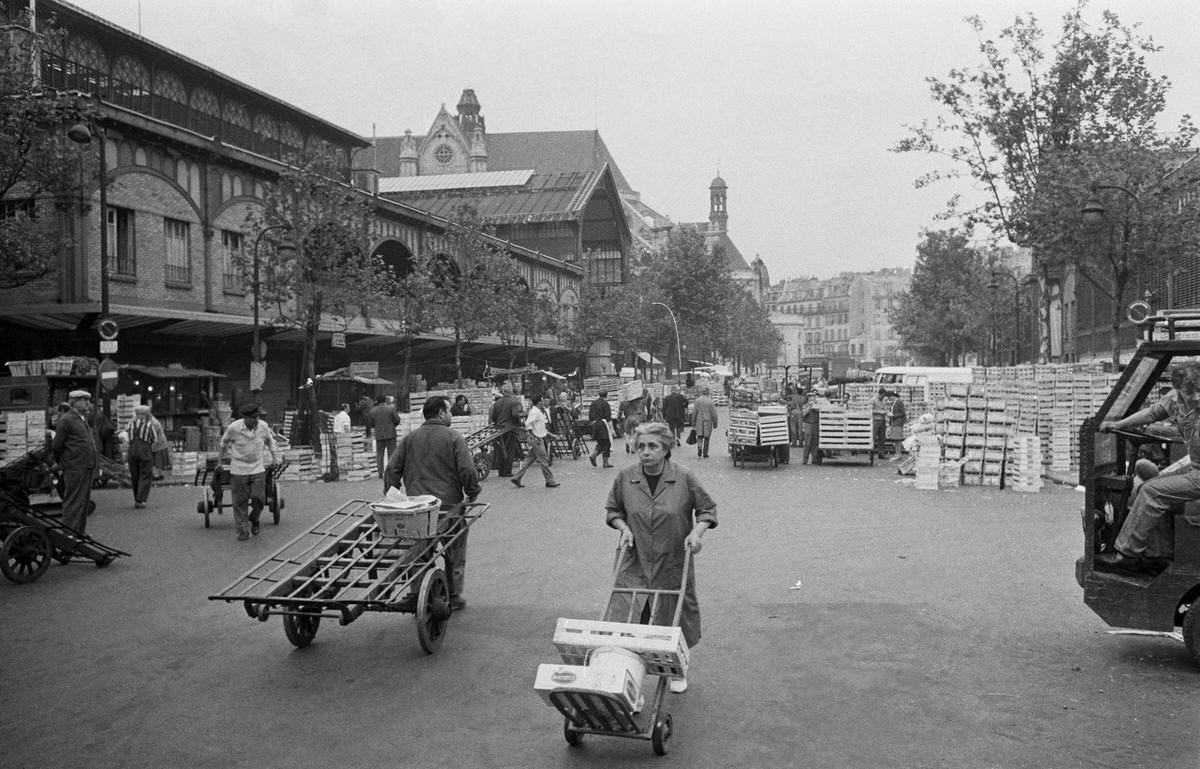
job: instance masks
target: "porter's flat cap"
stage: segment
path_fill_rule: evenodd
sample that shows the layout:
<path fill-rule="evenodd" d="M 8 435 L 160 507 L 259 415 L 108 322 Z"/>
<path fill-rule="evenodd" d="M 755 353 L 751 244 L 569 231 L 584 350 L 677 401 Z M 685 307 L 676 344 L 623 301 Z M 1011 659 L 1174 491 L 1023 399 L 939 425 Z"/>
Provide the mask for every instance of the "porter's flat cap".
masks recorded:
<path fill-rule="evenodd" d="M 68 398 L 69 400 L 80 399 L 78 398 L 90 399 L 91 395 L 88 391 L 80 389 L 69 391 Z"/>

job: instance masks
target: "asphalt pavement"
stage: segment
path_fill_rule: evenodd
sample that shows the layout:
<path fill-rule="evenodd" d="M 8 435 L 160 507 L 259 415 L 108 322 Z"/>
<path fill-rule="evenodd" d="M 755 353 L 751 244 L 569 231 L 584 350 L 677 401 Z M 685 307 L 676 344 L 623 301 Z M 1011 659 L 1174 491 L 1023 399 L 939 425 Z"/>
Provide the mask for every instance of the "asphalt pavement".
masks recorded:
<path fill-rule="evenodd" d="M 280 620 L 253 621 L 240 606 L 207 599 L 344 501 L 375 498 L 379 482 L 283 483 L 283 519 L 248 542 L 237 542 L 229 513 L 205 530 L 193 486 L 155 488 L 148 509 L 135 510 L 129 489 L 101 489 L 88 533 L 133 555 L 100 569 L 88 563 L 56 564 L 38 581 L 20 586 L 0 579 L 0 763 L 11 769 L 72 766 L 237 769 L 273 767 L 592 767 L 669 765 L 693 767 L 997 767 L 1195 767 L 1200 759 L 1200 674 L 1177 639 L 1115 635 L 1084 605 L 1072 568 L 1082 546 L 1078 492 L 1055 484 L 1034 495 L 983 487 L 919 492 L 887 462 L 871 466 L 861 456 L 820 466 L 734 467 L 719 436 L 707 460 L 685 445 L 675 459 L 694 470 L 718 503 L 719 527 L 709 532 L 697 565 L 704 638 L 694 651 L 689 691 L 667 699 L 674 726 L 669 755 L 656 758 L 648 742 L 589 736 L 579 748 L 565 744 L 561 717 L 532 691 L 537 664 L 557 661 L 552 638 L 557 617 L 598 618 L 608 597 L 616 534 L 604 526 L 603 503 L 615 471 L 591 467 L 585 459 L 554 462 L 559 488 L 545 488 L 535 470 L 521 490 L 494 476 L 482 484 L 490 508 L 470 532 L 465 610 L 451 618 L 444 646 L 433 656 L 421 651 L 411 614 L 367 613 L 346 627 L 326 619 L 310 648 L 296 649 L 285 638 Z M 617 442 L 614 462 L 633 462 Z"/>

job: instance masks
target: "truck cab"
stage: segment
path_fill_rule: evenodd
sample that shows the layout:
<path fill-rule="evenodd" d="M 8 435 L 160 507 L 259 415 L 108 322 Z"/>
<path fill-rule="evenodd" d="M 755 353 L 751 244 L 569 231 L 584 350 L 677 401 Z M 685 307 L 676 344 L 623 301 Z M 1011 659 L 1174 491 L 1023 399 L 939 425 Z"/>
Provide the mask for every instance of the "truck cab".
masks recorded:
<path fill-rule="evenodd" d="M 1200 500 L 1179 506 L 1165 523 L 1174 535 L 1174 558 L 1154 569 L 1131 572 L 1105 571 L 1096 557 L 1114 551 L 1114 543 L 1144 477 L 1177 464 L 1188 454 L 1179 432 L 1166 423 L 1106 433 L 1098 432 L 1102 423 L 1121 419 L 1146 407 L 1171 388 L 1168 379 L 1172 363 L 1200 357 L 1200 310 L 1173 311 L 1150 316 L 1143 323 L 1143 340 L 1098 412 L 1084 421 L 1080 429 L 1080 484 L 1084 489 L 1083 524 L 1084 553 L 1076 562 L 1076 580 L 1083 590 L 1085 604 L 1110 626 L 1165 632 L 1181 629 L 1190 656 L 1200 666 L 1200 547 Z"/>

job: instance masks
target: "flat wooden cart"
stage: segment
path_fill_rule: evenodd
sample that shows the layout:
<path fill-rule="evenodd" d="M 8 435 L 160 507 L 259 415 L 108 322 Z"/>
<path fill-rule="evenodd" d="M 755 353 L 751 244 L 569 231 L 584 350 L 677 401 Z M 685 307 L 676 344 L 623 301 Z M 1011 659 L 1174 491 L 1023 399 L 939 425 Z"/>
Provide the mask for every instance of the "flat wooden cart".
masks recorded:
<path fill-rule="evenodd" d="M 373 517 L 368 500 L 350 500 L 210 599 L 242 604 L 247 616 L 264 622 L 275 614 L 282 617 L 285 636 L 295 647 L 304 648 L 312 642 L 323 618 L 334 619 L 345 626 L 367 611 L 414 613 L 421 649 L 431 654 L 441 646 L 451 613 L 449 588 L 443 555 L 488 508 L 484 503 L 467 503 L 462 514 L 445 518 L 430 538 L 386 537 Z"/>
<path fill-rule="evenodd" d="M 745 409 L 735 409 L 731 411 L 727 434 L 730 453 L 735 466 L 745 466 L 748 461 L 765 462 L 771 467 L 788 462 L 790 457 L 786 407 L 780 406 L 758 405 L 755 410 Z"/>
<path fill-rule="evenodd" d="M 47 571 L 52 559 L 65 565 L 76 559 L 92 560 L 99 567 L 106 567 L 116 558 L 130 554 L 107 546 L 87 535 L 63 524 L 60 517 L 32 507 L 18 495 L 0 489 L 0 536 L 4 537 L 0 549 L 0 572 L 13 583 L 26 583 L 34 581 Z"/>
<path fill-rule="evenodd" d="M 655 753 L 660 756 L 668 753 L 673 727 L 671 715 L 663 711 L 669 680 L 686 676 L 690 656 L 679 625 L 692 555 L 689 549 L 685 554 L 682 583 L 678 589 L 612 588 L 606 616 L 612 616 L 611 609 L 629 603 L 623 622 L 558 619 L 554 640 L 564 665 L 540 665 L 536 689 L 564 716 L 563 735 L 569 746 L 580 746 L 587 734 L 620 737 L 650 741 Z M 590 662 L 602 651 L 610 652 L 615 648 L 632 652 L 641 658 L 646 676 L 656 677 L 653 694 L 647 699 L 641 692 L 642 680 L 634 681 L 626 670 L 623 684 L 618 677 L 611 691 L 598 690 L 593 684 L 607 676 L 588 675 Z M 673 619 L 670 626 L 637 624 L 644 607 L 649 606 L 649 617 L 654 618 L 663 598 L 674 599 Z M 614 572 L 618 573 L 621 560 L 628 554 L 618 551 Z"/>
<path fill-rule="evenodd" d="M 489 425 L 465 436 L 468 448 L 471 452 L 479 482 L 485 480 L 489 475 L 493 460 L 494 450 L 490 447 L 503 436 L 515 428 L 511 426 Z"/>

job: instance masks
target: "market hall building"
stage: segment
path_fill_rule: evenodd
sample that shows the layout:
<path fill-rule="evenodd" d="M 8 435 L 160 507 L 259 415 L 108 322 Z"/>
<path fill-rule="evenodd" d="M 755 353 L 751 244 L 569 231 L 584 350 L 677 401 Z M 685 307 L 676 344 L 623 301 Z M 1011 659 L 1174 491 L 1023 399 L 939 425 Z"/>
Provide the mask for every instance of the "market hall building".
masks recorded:
<path fill-rule="evenodd" d="M 373 252 L 399 268 L 421 249 L 426 236 L 442 233 L 446 220 L 410 205 L 376 195 L 377 173 L 365 165 L 371 141 L 69 4 L 52 0 L 36 2 L 37 24 L 47 25 L 51 16 L 67 35 L 55 49 L 37 45 L 43 87 L 78 94 L 98 111 L 91 143 L 79 145 L 81 157 L 103 151 L 108 171 L 101 186 L 95 178 L 77 201 L 37 201 L 38 210 L 58 218 L 62 234 L 58 269 L 51 277 L 0 294 L 0 325 L 7 360 L 39 359 L 65 355 L 98 357 L 101 294 L 107 289 L 110 315 L 120 329 L 116 363 L 159 373 L 170 368 L 206 373 L 227 398 L 233 388 L 249 389 L 254 296 L 238 265 L 257 245 L 246 216 L 262 208 L 265 189 L 285 166 L 283 159 L 317 149 L 332 150 L 345 160 L 346 176 L 372 198 L 375 215 Z M 379 361 L 379 377 L 396 379 L 402 341 L 377 320 L 358 317 L 345 324 L 324 323 L 318 348 L 318 372 L 360 361 Z M 272 326 L 265 312 L 260 335 L 266 348 L 266 376 L 260 400 L 277 414 L 300 386 L 301 332 Z M 567 260 L 494 238 L 518 263 L 528 284 L 552 293 L 559 304 L 577 301 L 583 269 Z M 580 356 L 549 337 L 537 337 L 529 345 L 531 361 L 560 369 L 575 365 Z M 449 340 L 422 337 L 415 365 L 443 378 Z M 8 49 L 31 42 L 23 3 L 12 3 L 3 16 Z M 505 360 L 504 345 L 497 338 L 477 339 L 467 351 L 473 361 Z M 100 274 L 101 190 L 106 195 L 107 275 Z M 195 396 L 170 408 L 182 418 L 195 409 Z M 134 387 L 123 372 L 121 388 Z"/>

